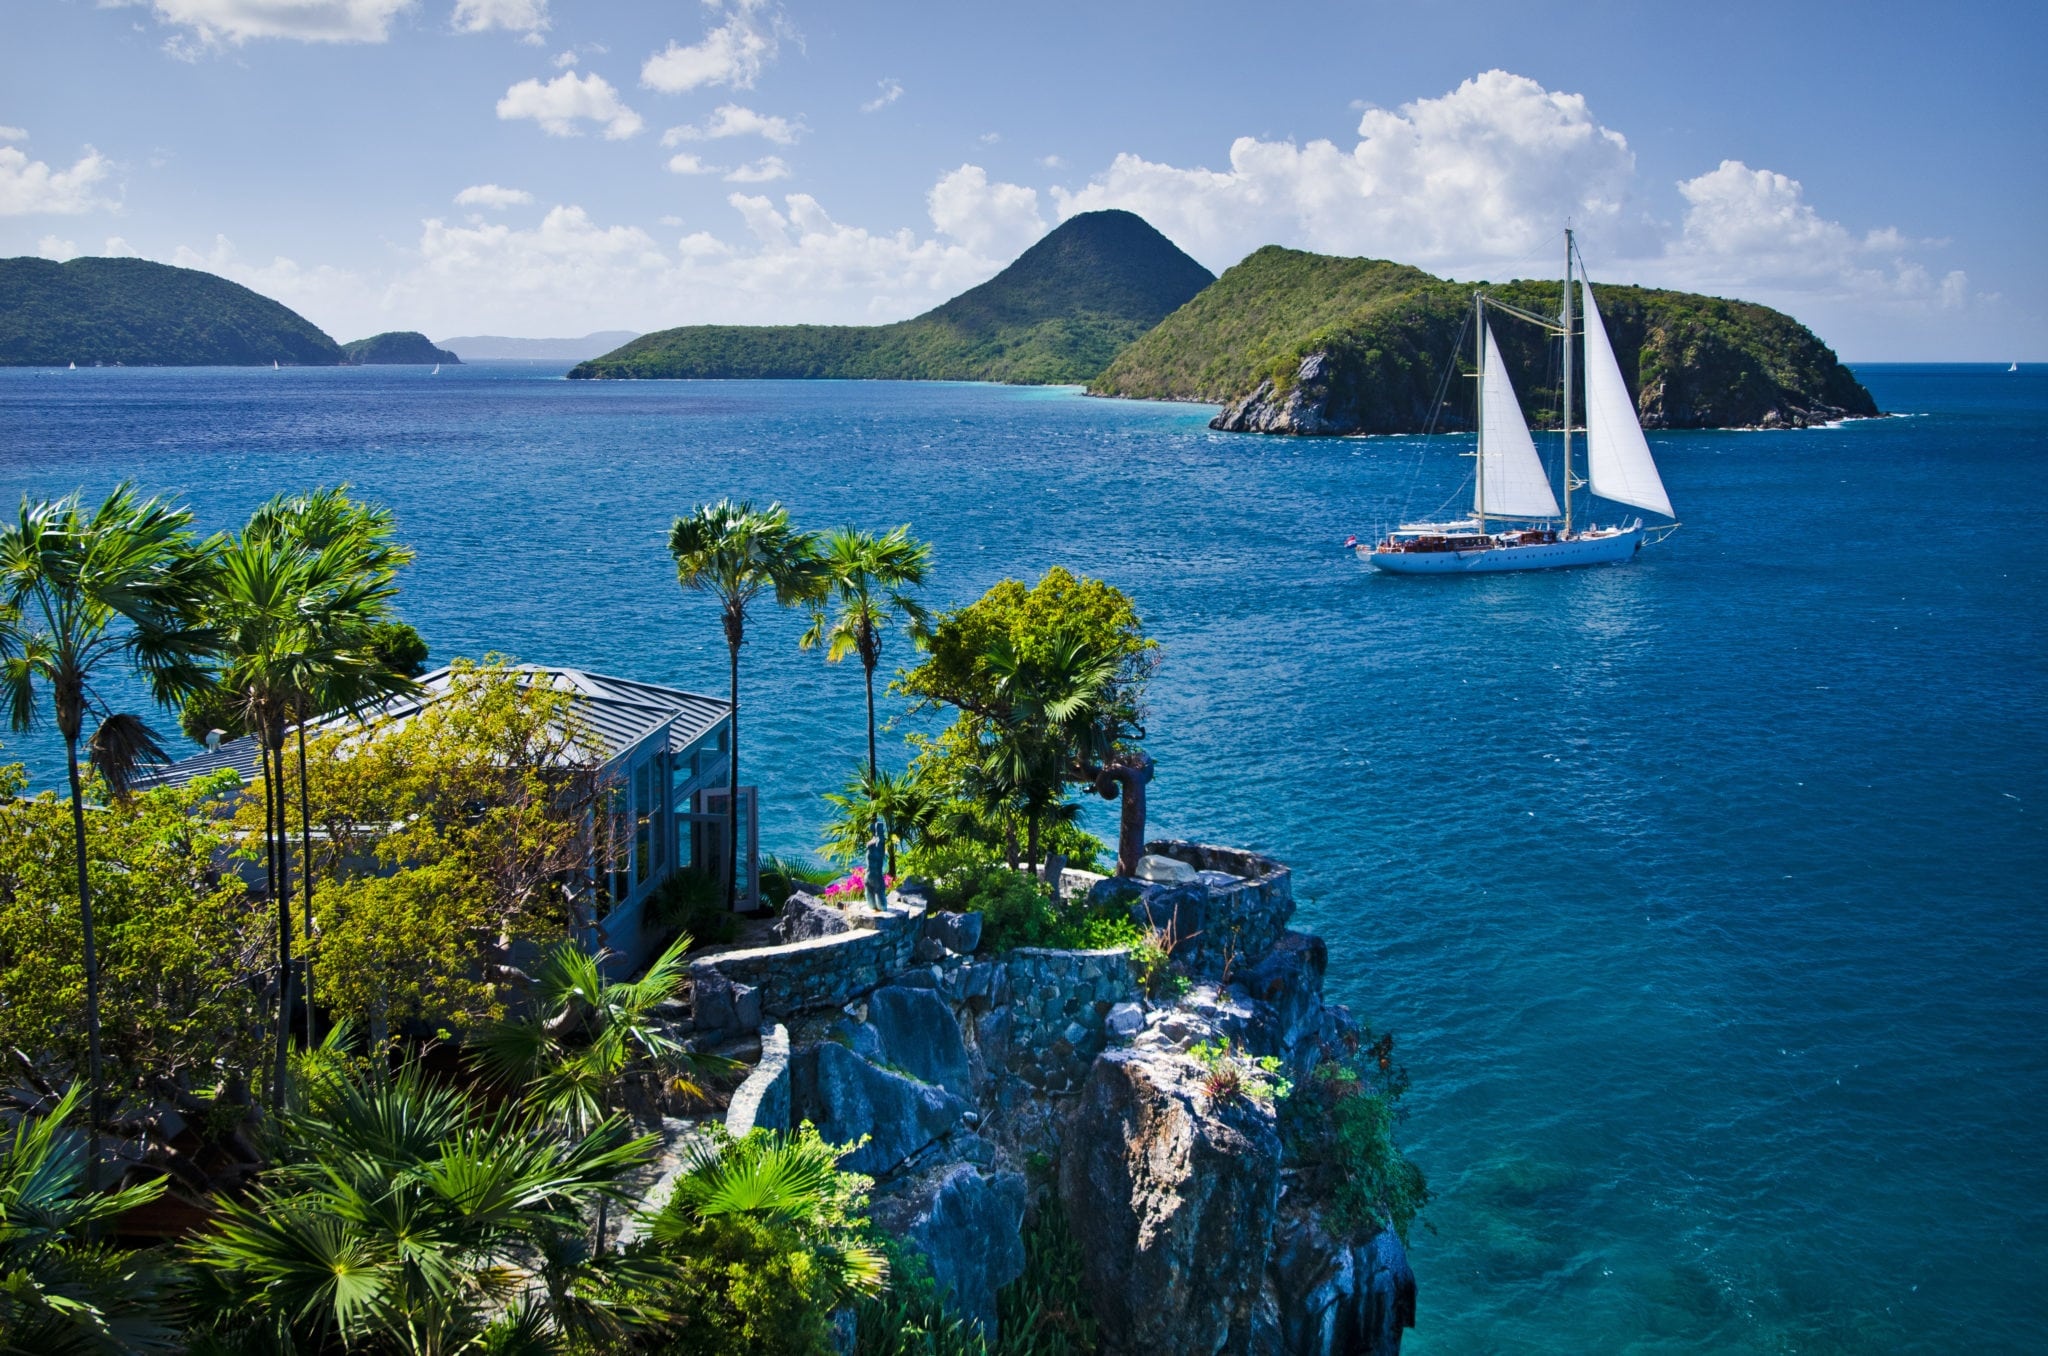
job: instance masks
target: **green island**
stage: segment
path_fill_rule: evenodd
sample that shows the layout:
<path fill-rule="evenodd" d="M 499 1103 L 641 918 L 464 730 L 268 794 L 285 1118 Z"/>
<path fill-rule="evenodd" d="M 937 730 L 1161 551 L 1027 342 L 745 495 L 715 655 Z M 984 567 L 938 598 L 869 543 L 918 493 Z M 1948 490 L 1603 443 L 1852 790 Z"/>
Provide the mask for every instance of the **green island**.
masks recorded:
<path fill-rule="evenodd" d="M 1560 282 L 1456 283 L 1389 261 L 1335 257 L 1270 246 L 1256 251 L 1123 352 L 1088 384 L 1092 395 L 1224 404 L 1214 426 L 1231 430 L 1314 434 L 1403 433 L 1471 427 L 1470 400 L 1457 383 L 1443 396 L 1448 362 L 1471 371 L 1471 293 L 1477 289 L 1529 311 L 1553 315 L 1559 307 Z M 1828 347 L 1795 319 L 1761 305 L 1668 290 L 1596 285 L 1596 296 L 1622 371 L 1647 428 L 1794 427 L 1880 413 L 1870 395 Z M 1532 327 L 1502 318 L 1493 327 L 1532 425 L 1555 427 L 1561 410 L 1558 363 L 1544 335 Z"/>
<path fill-rule="evenodd" d="M 267 366 L 272 364 L 333 367 L 343 360 L 340 347 L 317 327 L 282 304 L 214 274 L 132 258 L 78 257 L 62 264 L 37 258 L 0 259 L 0 366 Z"/>
<path fill-rule="evenodd" d="M 340 345 L 345 365 L 407 365 L 458 364 L 462 361 L 454 352 L 435 346 L 425 335 L 415 331 L 391 331 Z"/>
<path fill-rule="evenodd" d="M 1191 1350 L 1396 1356 L 1416 1307 L 1406 1243 L 1432 1196 L 1397 1135 L 1407 1078 L 1389 1037 L 1323 996 L 1326 945 L 1296 929 L 1290 868 L 1255 851 L 1146 836 L 1148 688 L 1160 646 L 1123 590 L 1055 567 L 945 609 L 928 605 L 933 553 L 909 528 L 805 530 L 782 507 L 724 500 L 684 508 L 667 532 L 668 563 L 698 626 L 726 640 L 720 696 L 491 654 L 424 672 L 427 644 L 399 619 L 400 581 L 415 559 L 388 510 L 335 487 L 273 497 L 236 530 L 200 537 L 189 509 L 121 485 L 102 499 L 30 500 L 0 534 L 0 646 L 17 730 L 54 725 L 72 770 L 62 789 L 33 792 L 19 763 L 0 775 L 0 1342 L 9 1352 L 333 1356 L 1174 1356 Z M 794 648 L 865 691 L 864 752 L 817 810 L 820 854 L 761 855 L 752 806 L 775 785 L 742 756 L 738 718 L 748 630 L 786 607 L 811 618 Z M 1114 847 L 1076 823 L 1083 796 L 1121 802 Z M 939 718 L 887 756 L 878 740 L 908 710 Z M 177 758 L 150 724 L 152 701 L 194 740 Z"/>
<path fill-rule="evenodd" d="M 651 333 L 571 370 L 576 379 L 647 378 L 739 379 L 800 378 L 994 381 L 1025 384 L 1085 383 L 1120 352 L 1212 282 L 1214 276 L 1139 217 L 1121 210 L 1077 214 L 1036 243 L 994 278 L 913 319 L 883 326 L 688 326 Z"/>

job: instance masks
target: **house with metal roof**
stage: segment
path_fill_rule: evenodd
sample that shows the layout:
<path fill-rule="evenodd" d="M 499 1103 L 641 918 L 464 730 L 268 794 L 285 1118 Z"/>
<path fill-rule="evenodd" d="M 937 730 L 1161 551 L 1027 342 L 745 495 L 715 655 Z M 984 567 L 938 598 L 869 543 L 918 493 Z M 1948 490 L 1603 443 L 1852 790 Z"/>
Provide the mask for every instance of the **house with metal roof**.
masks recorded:
<path fill-rule="evenodd" d="M 597 901 L 593 943 L 617 953 L 630 967 L 644 962 L 656 936 L 641 923 L 648 901 L 675 870 L 693 867 L 724 871 L 731 708 L 729 702 L 673 688 L 563 667 L 518 664 L 512 670 L 525 684 L 543 684 L 572 695 L 573 725 L 561 731 L 562 765 L 593 773 L 610 789 L 612 822 L 619 826 L 608 861 L 591 860 L 584 883 Z M 233 768 L 247 784 L 259 778 L 260 748 L 254 736 L 243 736 L 162 768 L 137 782 L 139 789 L 178 786 L 224 768 Z M 323 733 L 404 721 L 450 693 L 452 671 L 445 667 L 420 678 L 418 692 L 389 700 L 359 715 L 327 717 L 307 727 Z M 741 787 L 740 906 L 752 902 L 756 876 L 753 787 Z"/>

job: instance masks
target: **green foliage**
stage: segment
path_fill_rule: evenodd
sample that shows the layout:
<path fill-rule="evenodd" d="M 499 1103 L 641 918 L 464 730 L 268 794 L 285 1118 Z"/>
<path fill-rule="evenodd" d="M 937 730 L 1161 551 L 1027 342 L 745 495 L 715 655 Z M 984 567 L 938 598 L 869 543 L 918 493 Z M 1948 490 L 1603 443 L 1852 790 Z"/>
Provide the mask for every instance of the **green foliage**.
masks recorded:
<path fill-rule="evenodd" d="M 584 1207 L 622 1198 L 624 1177 L 650 1157 L 655 1137 L 632 1138 L 619 1120 L 606 1120 L 579 1137 L 539 1113 L 503 1106 L 495 1110 L 407 1065 L 394 1074 L 337 1070 L 306 1085 L 275 1123 L 276 1158 L 253 1193 L 216 1200 L 216 1225 L 186 1245 L 196 1278 L 194 1310 L 211 1345 L 248 1352 L 327 1349 L 336 1344 L 360 1351 L 435 1356 L 472 1347 L 550 1350 L 571 1336 L 616 1338 L 622 1327 L 614 1266 L 582 1250 Z"/>
<path fill-rule="evenodd" d="M 62 263 L 24 257 L 0 260 L 0 365 L 62 366 L 68 363 L 177 366 L 336 365 L 342 353 L 332 339 L 288 308 L 239 285 L 207 273 L 130 258 L 81 257 Z"/>
<path fill-rule="evenodd" d="M 807 860 L 770 853 L 764 857 L 761 867 L 761 888 L 763 896 L 778 908 L 787 902 L 789 895 L 799 889 L 817 893 L 837 880 L 840 873 L 832 868 Z"/>
<path fill-rule="evenodd" d="M 887 1292 L 861 1300 L 855 1307 L 856 1329 L 854 1356 L 991 1356 L 979 1327 L 955 1313 L 932 1281 L 929 1265 L 921 1255 L 886 1240 L 882 1246 L 889 1259 L 891 1281 Z"/>
<path fill-rule="evenodd" d="M 187 787 L 112 799 L 87 814 L 88 877 L 95 916 L 106 1083 L 110 1091 L 148 1095 L 176 1084 L 205 1089 L 249 1065 L 260 1053 L 261 998 L 245 977 L 263 969 L 268 925 L 237 875 L 219 868 L 234 839 L 213 801 L 236 781 L 228 771 Z M 73 824 L 68 803 L 47 793 L 23 799 L 25 775 L 18 764 L 0 768 L 0 995 L 0 1047 L 26 1051 L 57 1083 L 85 1073 L 88 1057 L 84 1010 L 83 936 L 76 902 Z"/>
<path fill-rule="evenodd" d="M 912 320 L 884 326 L 690 326 L 647 335 L 571 371 L 575 378 L 834 378 L 980 380 L 1020 383 L 1083 382 L 1102 370 L 1118 352 L 1212 282 L 1213 276 L 1137 216 L 1108 210 L 1075 216 L 1039 241 L 997 277 Z"/>
<path fill-rule="evenodd" d="M 484 1025 L 472 1037 L 471 1063 L 498 1086 L 520 1092 L 528 1106 L 578 1134 L 589 1134 L 613 1109 L 622 1109 L 628 1083 L 638 1083 L 656 1106 L 662 1093 L 703 1094 L 694 1075 L 712 1064 L 672 1037 L 657 1011 L 677 996 L 688 973 L 683 959 L 691 939 L 680 937 L 635 981 L 613 981 L 603 974 L 608 955 L 593 955 L 576 942 L 559 943 L 536 970 L 527 1012 Z"/>
<path fill-rule="evenodd" d="M 431 1029 L 456 1029 L 500 1014 L 502 1000 L 486 966 L 499 960 L 498 937 L 561 937 L 572 923 L 560 880 L 587 867 L 593 848 L 590 826 L 604 790 L 591 775 L 563 771 L 589 742 L 571 696 L 494 655 L 481 665 L 457 661 L 446 693 L 408 717 L 321 735 L 308 751 L 313 819 L 326 833 L 316 910 L 321 1002 L 380 1041 L 397 1024 L 416 1021 Z M 244 832 L 256 837 L 262 809 L 252 798 L 238 812 Z"/>
<path fill-rule="evenodd" d="M 378 334 L 341 345 L 344 365 L 403 365 L 460 364 L 460 359 L 454 352 L 436 347 L 424 334 L 412 331 L 392 331 Z"/>
<path fill-rule="evenodd" d="M 824 826 L 823 850 L 830 857 L 848 865 L 862 864 L 873 825 L 878 818 L 886 825 L 890 864 L 889 875 L 896 876 L 896 859 L 902 850 L 914 847 L 945 809 L 937 780 L 918 765 L 897 774 L 882 768 L 871 776 L 864 765 L 856 770 L 840 793 L 826 793 L 823 797 L 835 810 Z"/>
<path fill-rule="evenodd" d="M 1056 1193 L 1048 1198 L 1024 1232 L 1026 1263 L 1024 1273 L 997 1293 L 1000 1344 L 995 1356 L 1092 1356 L 1100 1350 L 1101 1334 L 1082 1289 L 1082 1253 L 1067 1224 Z"/>
<path fill-rule="evenodd" d="M 167 1287 L 170 1277 L 162 1259 L 154 1254 L 117 1251 L 90 1241 L 90 1230 L 162 1195 L 163 1180 L 106 1194 L 85 1192 L 86 1145 L 83 1136 L 65 1127 L 82 1105 L 82 1090 L 75 1084 L 46 1114 L 24 1116 L 0 1142 L 0 1351 L 55 1356 L 90 1353 L 123 1356 L 172 1348 Z"/>
<path fill-rule="evenodd" d="M 1457 337 L 1471 310 L 1471 284 L 1455 283 L 1388 261 L 1329 257 L 1269 245 L 1244 259 L 1199 296 L 1128 348 L 1089 387 L 1095 394 L 1227 403 L 1269 380 L 1283 394 L 1293 387 L 1303 357 L 1327 353 L 1328 408 L 1342 421 L 1372 434 L 1470 428 L 1469 400 L 1455 392 L 1446 406 L 1436 406 L 1439 379 L 1448 360 L 1469 363 L 1469 353 L 1454 355 Z M 1797 321 L 1767 307 L 1673 291 L 1610 285 L 1597 290 L 1610 339 L 1632 393 L 1651 426 L 1712 427 L 1756 423 L 1772 408 L 1823 406 L 1872 415 L 1876 404 L 1829 348 Z M 1557 365 L 1544 338 L 1518 325 L 1496 325 L 1495 331 L 1532 427 L 1555 427 L 1561 410 Z M 1554 280 L 1489 286 L 1490 295 L 1541 314 L 1557 310 L 1561 288 Z"/>
<path fill-rule="evenodd" d="M 1200 1042 L 1189 1048 L 1188 1055 L 1205 1070 L 1204 1087 L 1210 1098 L 1220 1102 L 1238 1098 L 1268 1104 L 1289 1098 L 1293 1084 L 1280 1075 L 1282 1062 L 1275 1056 L 1256 1057 L 1235 1048 L 1227 1037 L 1213 1041 Z"/>
<path fill-rule="evenodd" d="M 1055 902 L 1051 888 L 1030 875 L 999 864 L 984 864 L 957 872 L 942 883 L 934 899 L 940 909 L 983 914 L 982 949 L 994 955 L 1019 947 L 1098 950 L 1130 947 L 1142 986 L 1149 988 L 1165 968 L 1166 956 L 1153 939 L 1130 918 L 1127 905 L 1115 899 L 1092 905 L 1084 896 Z"/>
<path fill-rule="evenodd" d="M 1410 1084 L 1406 1069 L 1394 1061 L 1391 1035 L 1372 1040 L 1368 1032 L 1357 1051 L 1321 1064 L 1281 1109 L 1280 1127 L 1291 1158 L 1301 1164 L 1306 1184 L 1328 1203 L 1328 1216 L 1336 1227 L 1359 1238 L 1389 1226 L 1405 1241 L 1413 1222 L 1432 1197 L 1423 1173 L 1399 1148 L 1395 1135 L 1400 1115 L 1398 1103 Z"/>
<path fill-rule="evenodd" d="M 647 921 L 662 931 L 689 936 L 696 945 L 730 943 L 738 934 L 738 917 L 726 908 L 723 880 L 705 869 L 689 868 L 673 872 L 645 904 Z M 762 865 L 762 888 L 764 896 L 772 898 L 770 876 L 778 860 L 771 856 Z"/>
<path fill-rule="evenodd" d="M 669 1202 L 646 1222 L 646 1237 L 628 1252 L 644 1277 L 643 1302 L 662 1317 L 634 1341 L 635 1349 L 670 1356 L 718 1356 L 740 1350 L 782 1356 L 825 1356 L 833 1350 L 829 1311 L 846 1301 L 879 1295 L 889 1278 L 888 1259 L 868 1238 L 862 1214 L 871 1180 L 835 1166 L 847 1147 L 828 1144 L 808 1125 L 788 1136 L 759 1131 L 735 1141 L 714 1130 L 714 1140 L 695 1151 Z"/>

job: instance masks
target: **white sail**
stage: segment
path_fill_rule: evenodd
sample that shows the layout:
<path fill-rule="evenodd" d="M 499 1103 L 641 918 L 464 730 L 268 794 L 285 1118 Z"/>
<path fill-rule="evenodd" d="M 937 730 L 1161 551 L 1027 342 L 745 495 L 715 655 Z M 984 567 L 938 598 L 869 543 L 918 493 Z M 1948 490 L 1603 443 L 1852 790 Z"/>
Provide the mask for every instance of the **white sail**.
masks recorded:
<path fill-rule="evenodd" d="M 1676 517 L 1641 429 L 1636 408 L 1627 391 L 1590 286 L 1581 280 L 1584 316 L 1585 389 L 1586 399 L 1585 424 L 1587 435 L 1590 489 L 1598 497 Z"/>
<path fill-rule="evenodd" d="M 1522 414 L 1512 383 L 1489 326 L 1485 330 L 1484 370 L 1480 406 L 1481 442 L 1480 470 L 1475 490 L 1475 511 L 1490 517 L 1543 518 L 1559 516 L 1560 510 Z"/>

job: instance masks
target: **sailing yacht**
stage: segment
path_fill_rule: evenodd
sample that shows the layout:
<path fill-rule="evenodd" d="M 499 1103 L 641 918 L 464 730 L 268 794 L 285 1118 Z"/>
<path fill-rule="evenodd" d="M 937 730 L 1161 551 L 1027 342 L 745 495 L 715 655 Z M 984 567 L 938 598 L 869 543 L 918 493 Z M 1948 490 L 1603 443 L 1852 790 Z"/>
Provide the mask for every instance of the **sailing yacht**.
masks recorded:
<path fill-rule="evenodd" d="M 1622 524 L 1575 526 L 1572 491 L 1587 487 L 1595 497 L 1675 518 L 1582 267 L 1577 280 L 1583 302 L 1588 476 L 1582 480 L 1573 473 L 1573 235 L 1566 230 L 1566 275 L 1559 316 L 1541 315 L 1474 293 L 1475 344 L 1478 366 L 1478 439 L 1472 517 L 1454 522 L 1402 524 L 1377 543 L 1354 547 L 1360 557 L 1382 571 L 1409 574 L 1446 574 L 1511 571 L 1623 562 L 1677 529 L 1676 521 L 1646 528 L 1640 516 Z M 1563 339 L 1563 455 L 1558 497 L 1549 482 L 1487 318 L 1490 310 L 1542 326 Z"/>

